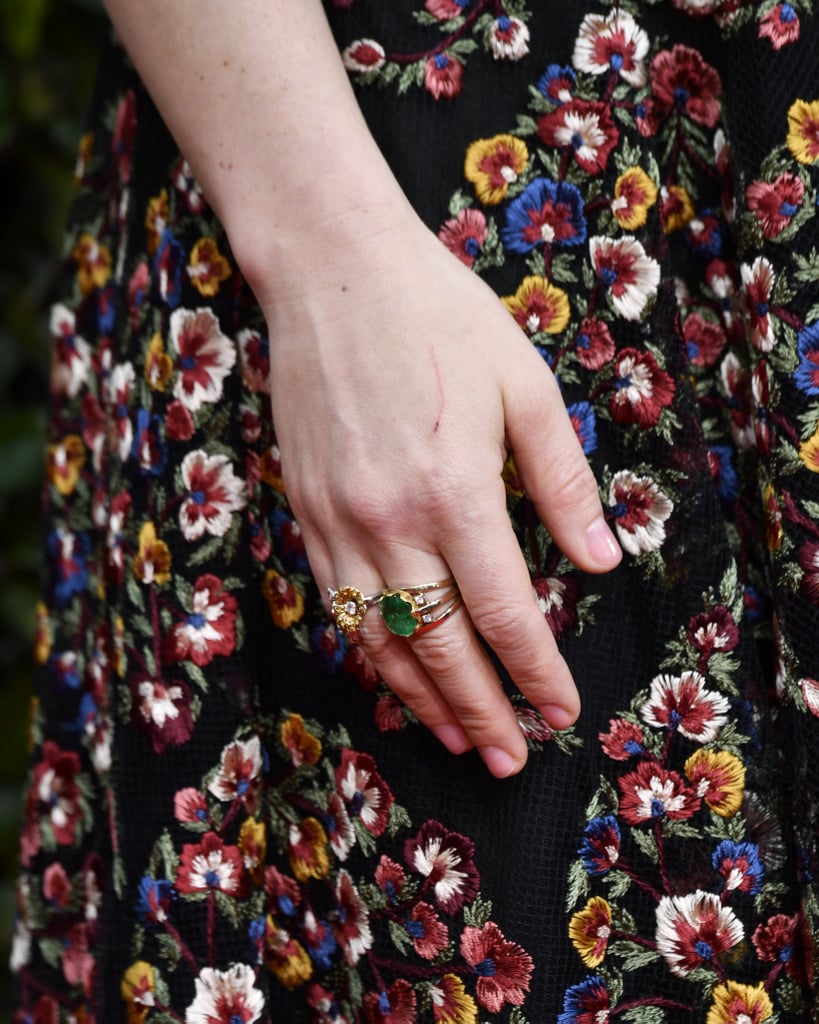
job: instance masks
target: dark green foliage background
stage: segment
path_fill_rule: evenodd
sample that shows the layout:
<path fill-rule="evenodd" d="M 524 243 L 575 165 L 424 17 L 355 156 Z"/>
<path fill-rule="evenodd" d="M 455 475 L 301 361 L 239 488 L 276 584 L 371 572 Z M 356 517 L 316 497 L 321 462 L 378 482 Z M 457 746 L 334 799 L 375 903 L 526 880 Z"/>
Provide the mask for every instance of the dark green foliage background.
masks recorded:
<path fill-rule="evenodd" d="M 0 697 L 0 1020 L 11 1020 L 7 965 L 14 910 L 14 883 L 21 804 L 20 789 L 25 767 L 35 603 L 38 595 L 41 560 L 40 484 L 43 464 L 44 402 L 48 377 L 48 311 L 59 269 L 63 226 L 70 201 L 76 148 L 93 82 L 96 49 L 106 23 L 95 0 L 0 0 Z"/>

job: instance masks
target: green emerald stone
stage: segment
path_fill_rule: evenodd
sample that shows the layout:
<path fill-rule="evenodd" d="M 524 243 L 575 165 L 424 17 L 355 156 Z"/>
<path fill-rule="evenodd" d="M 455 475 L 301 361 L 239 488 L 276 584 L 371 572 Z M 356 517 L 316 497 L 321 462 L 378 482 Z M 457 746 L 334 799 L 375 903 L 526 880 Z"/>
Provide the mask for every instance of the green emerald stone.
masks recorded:
<path fill-rule="evenodd" d="M 419 627 L 419 622 L 415 615 L 415 604 L 413 600 L 401 592 L 390 592 L 381 597 L 379 604 L 380 613 L 385 624 L 389 631 L 395 635 L 405 637 L 411 637 Z"/>

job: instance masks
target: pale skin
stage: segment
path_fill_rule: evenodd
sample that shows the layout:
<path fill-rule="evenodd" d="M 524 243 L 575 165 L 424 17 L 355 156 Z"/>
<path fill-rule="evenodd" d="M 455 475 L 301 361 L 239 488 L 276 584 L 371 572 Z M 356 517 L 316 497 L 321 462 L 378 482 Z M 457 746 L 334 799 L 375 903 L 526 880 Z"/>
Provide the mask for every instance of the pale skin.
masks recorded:
<path fill-rule="evenodd" d="M 557 543 L 575 565 L 590 572 L 605 572 L 619 563 L 621 552 L 603 517 L 597 486 L 574 434 L 552 374 L 490 288 L 446 250 L 414 213 L 381 156 L 360 114 L 319 0 L 177 0 L 106 0 L 106 7 L 161 112 L 228 233 L 235 256 L 258 299 L 269 327 L 273 407 L 286 487 L 319 588 L 352 584 L 367 593 L 455 576 L 465 605 L 438 627 L 410 641 L 390 635 L 374 609 L 365 616 L 362 643 L 385 681 L 454 754 L 476 746 L 492 774 L 504 778 L 522 769 L 528 752 L 513 709 L 475 632 L 482 634 L 522 692 L 556 729 L 572 724 L 580 711 L 577 689 L 534 598 L 528 571 L 508 519 L 501 469 L 510 448 L 527 492 Z"/>

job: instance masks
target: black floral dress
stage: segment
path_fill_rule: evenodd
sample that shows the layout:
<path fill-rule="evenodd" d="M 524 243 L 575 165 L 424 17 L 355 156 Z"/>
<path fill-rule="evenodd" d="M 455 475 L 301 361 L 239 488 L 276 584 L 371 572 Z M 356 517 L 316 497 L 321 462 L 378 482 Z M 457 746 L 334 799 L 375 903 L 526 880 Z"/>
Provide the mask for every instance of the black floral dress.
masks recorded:
<path fill-rule="evenodd" d="M 505 471 L 510 514 L 529 564 L 533 591 L 580 684 L 585 707 L 577 727 L 556 733 L 509 687 L 532 756 L 521 776 L 496 782 L 473 754 L 452 758 L 427 734 L 324 612 L 282 484 L 270 402 L 266 326 L 203 193 L 117 44 L 105 53 L 91 127 L 81 144 L 62 298 L 51 315 L 54 346 L 46 493 L 48 568 L 36 655 L 39 666 L 12 966 L 17 979 L 16 1024 L 249 1024 L 272 1021 L 335 1024 L 606 1024 L 758 1024 L 819 1019 L 819 768 L 819 26 L 810 0 L 621 0 L 336 0 L 327 11 L 371 129 L 412 202 L 450 252 L 486 280 L 556 375 L 625 557 L 609 576 L 578 573 L 551 541 L 518 483 L 512 454 Z"/>

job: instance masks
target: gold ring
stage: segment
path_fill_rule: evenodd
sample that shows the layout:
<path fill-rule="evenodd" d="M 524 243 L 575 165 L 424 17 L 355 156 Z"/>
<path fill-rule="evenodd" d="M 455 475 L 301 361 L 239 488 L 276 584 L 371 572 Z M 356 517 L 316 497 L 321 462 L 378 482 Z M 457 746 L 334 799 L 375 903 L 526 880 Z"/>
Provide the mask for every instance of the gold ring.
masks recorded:
<path fill-rule="evenodd" d="M 450 576 L 444 579 L 418 585 L 396 588 L 390 587 L 366 597 L 360 589 L 350 586 L 328 589 L 331 614 L 337 627 L 352 644 L 360 639 L 362 622 L 367 610 L 377 605 L 382 619 L 387 629 L 394 635 L 406 638 L 413 638 L 437 626 L 457 610 L 463 602 L 454 578 Z"/>

